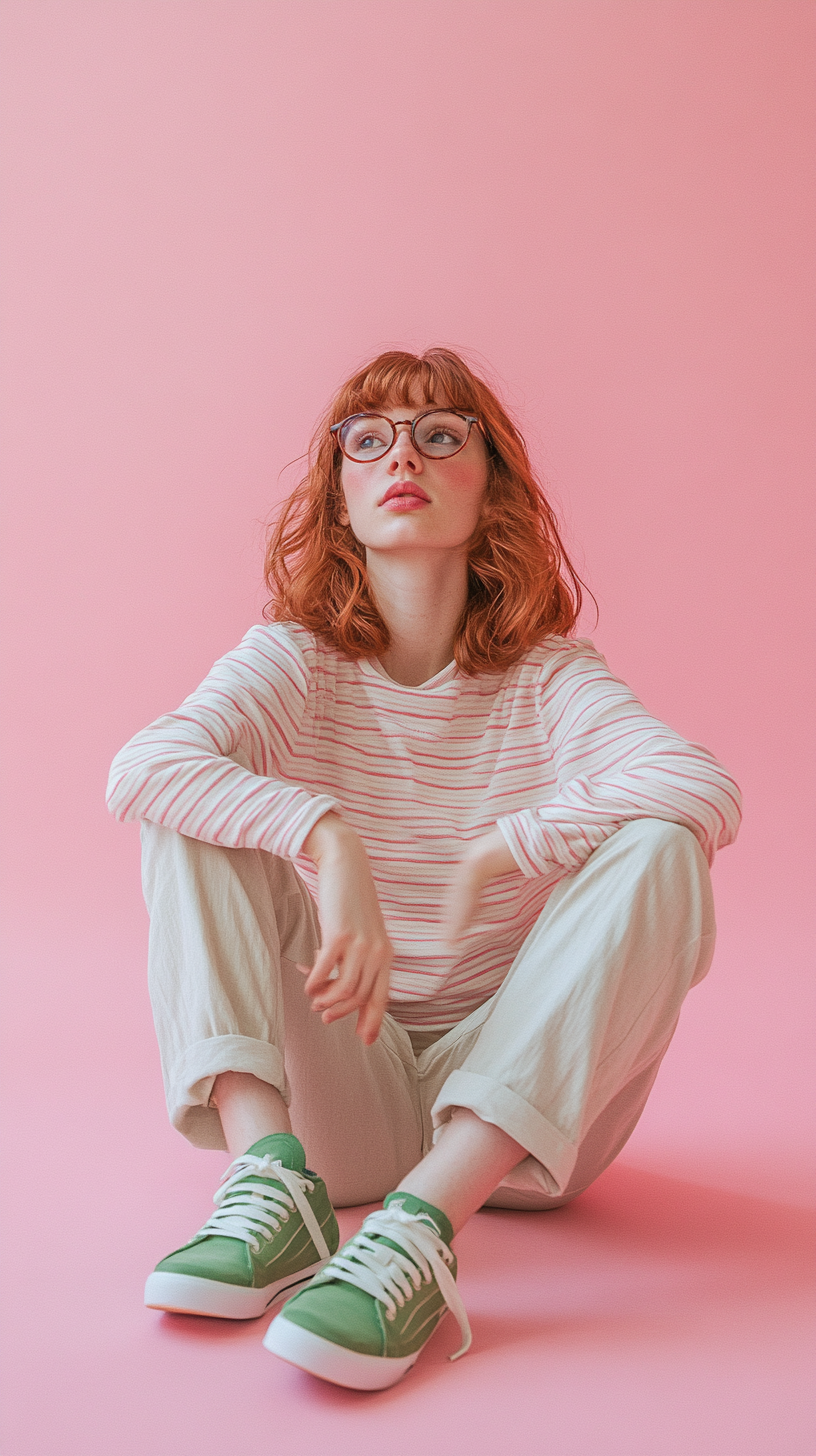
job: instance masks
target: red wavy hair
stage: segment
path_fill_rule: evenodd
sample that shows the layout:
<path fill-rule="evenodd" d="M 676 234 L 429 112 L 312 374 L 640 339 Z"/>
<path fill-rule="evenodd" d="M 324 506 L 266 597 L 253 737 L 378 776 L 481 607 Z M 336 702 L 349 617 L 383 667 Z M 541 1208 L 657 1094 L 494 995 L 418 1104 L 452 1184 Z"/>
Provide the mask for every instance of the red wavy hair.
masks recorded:
<path fill-rule="evenodd" d="M 309 449 L 307 473 L 283 506 L 269 539 L 264 572 L 271 595 L 265 614 L 269 620 L 299 622 L 350 658 L 377 657 L 387 649 L 390 635 L 369 590 L 364 548 L 340 518 L 344 498 L 341 485 L 342 456 L 329 427 L 356 412 L 403 405 L 442 403 L 480 417 L 487 443 L 488 479 L 481 519 L 468 548 L 469 595 L 455 635 L 454 654 L 460 670 L 469 675 L 503 670 L 522 658 L 545 635 L 571 633 L 582 604 L 581 583 L 560 537 L 554 513 L 532 471 L 524 439 L 489 386 L 452 349 L 433 348 L 419 356 L 397 350 L 381 354 L 343 384 L 317 428 Z"/>

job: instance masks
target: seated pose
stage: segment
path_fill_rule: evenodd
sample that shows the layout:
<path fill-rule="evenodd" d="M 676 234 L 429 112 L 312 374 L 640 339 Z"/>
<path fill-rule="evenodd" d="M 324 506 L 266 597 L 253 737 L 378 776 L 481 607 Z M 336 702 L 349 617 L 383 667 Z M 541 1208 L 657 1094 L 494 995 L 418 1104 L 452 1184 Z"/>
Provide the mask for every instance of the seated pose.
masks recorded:
<path fill-rule="evenodd" d="M 254 627 L 182 705 L 133 738 L 113 764 L 108 804 L 120 820 L 142 820 L 145 893 L 151 916 L 149 978 L 171 1121 L 193 1144 L 233 1154 L 207 1223 L 148 1277 L 145 1303 L 155 1308 L 237 1319 L 259 1317 L 282 1292 L 289 1295 L 263 1340 L 270 1352 L 325 1379 L 360 1390 L 390 1386 L 411 1367 L 448 1308 L 470 1344 L 467 1316 L 457 1289 L 453 1236 L 480 1206 L 546 1211 L 574 1199 L 612 1161 L 636 1126 L 689 989 L 707 973 L 715 938 L 708 864 L 739 826 L 739 790 L 714 757 L 650 716 L 588 641 L 572 638 L 581 591 L 519 433 L 493 392 L 453 351 L 383 354 L 345 383 L 315 436 L 307 473 L 282 510 L 268 549 L 269 625 Z M 340 1252 L 334 1207 L 385 1201 Z"/>

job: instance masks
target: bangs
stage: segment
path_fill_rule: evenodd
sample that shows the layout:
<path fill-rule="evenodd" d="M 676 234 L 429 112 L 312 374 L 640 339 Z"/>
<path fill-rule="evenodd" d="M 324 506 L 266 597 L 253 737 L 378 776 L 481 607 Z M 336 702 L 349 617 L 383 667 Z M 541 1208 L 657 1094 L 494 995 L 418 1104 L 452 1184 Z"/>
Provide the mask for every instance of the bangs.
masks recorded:
<path fill-rule="evenodd" d="M 312 438 L 307 473 L 284 504 L 269 540 L 265 574 L 271 596 L 264 615 L 274 621 L 298 622 L 351 659 L 378 657 L 387 649 L 391 637 L 368 584 L 365 548 L 355 537 L 343 508 L 342 456 L 330 427 L 359 412 L 446 407 L 477 416 L 487 445 L 489 470 L 482 516 L 468 548 L 468 603 L 456 631 L 454 654 L 460 670 L 467 675 L 502 671 L 516 662 L 548 633 L 572 633 L 581 606 L 581 584 L 561 541 L 555 516 L 532 470 L 523 438 L 492 387 L 455 351 L 438 346 L 420 356 L 401 350 L 386 351 L 357 371 L 339 390 Z"/>
<path fill-rule="evenodd" d="M 459 359 L 444 350 L 434 350 L 422 357 L 399 351 L 383 354 L 348 382 L 335 401 L 335 415 L 338 420 L 360 411 L 378 410 L 399 405 L 415 406 L 444 402 L 451 407 L 467 411 L 476 411 L 478 407 L 478 387 L 475 379 Z"/>

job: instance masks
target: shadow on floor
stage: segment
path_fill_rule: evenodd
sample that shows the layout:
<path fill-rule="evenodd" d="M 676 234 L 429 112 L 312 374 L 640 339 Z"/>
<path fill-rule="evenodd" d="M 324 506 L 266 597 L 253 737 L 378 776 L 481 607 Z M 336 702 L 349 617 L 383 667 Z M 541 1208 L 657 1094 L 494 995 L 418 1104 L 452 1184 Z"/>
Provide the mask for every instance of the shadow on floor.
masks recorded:
<path fill-rule="evenodd" d="M 616 1164 L 570 1206 L 543 1213 L 483 1209 L 458 1236 L 459 1283 L 473 1326 L 474 1344 L 467 1363 L 489 1353 L 531 1344 L 564 1348 L 595 1340 L 648 1337 L 659 1340 L 688 1322 L 698 1329 L 714 1325 L 725 1310 L 744 1300 L 753 1303 L 768 1293 L 777 1298 L 804 1290 L 816 1271 L 816 1214 L 744 1195 L 720 1191 Z M 458 1330 L 450 1318 L 438 1330 L 406 1386 L 362 1398 L 292 1371 L 292 1378 L 309 1386 L 311 1399 L 325 1404 L 400 1400 L 402 1391 L 440 1378 L 440 1366 L 450 1369 L 447 1357 L 458 1345 Z M 243 1323 L 163 1315 L 156 1326 L 160 1339 L 190 1344 L 225 1345 L 256 1339 L 269 1321 Z M 341 1236 L 349 1237 L 369 1208 L 341 1210 Z"/>

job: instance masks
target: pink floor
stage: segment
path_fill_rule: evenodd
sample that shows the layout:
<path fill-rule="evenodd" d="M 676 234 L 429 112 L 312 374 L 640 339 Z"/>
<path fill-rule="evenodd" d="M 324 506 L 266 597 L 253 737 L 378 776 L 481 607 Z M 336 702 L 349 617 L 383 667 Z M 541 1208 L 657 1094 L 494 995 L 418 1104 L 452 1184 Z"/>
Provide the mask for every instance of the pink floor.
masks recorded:
<path fill-rule="evenodd" d="M 280 1363 L 260 1346 L 267 1319 L 245 1325 L 161 1315 L 141 1305 L 145 1272 L 203 1222 L 227 1155 L 192 1149 L 166 1122 L 143 974 L 143 944 L 122 908 L 119 928 L 97 943 L 66 919 L 57 942 L 35 926 L 10 953 L 3 1022 L 4 1132 L 4 1456 L 259 1456 L 300 1451 L 343 1456 L 485 1456 L 519 1449 L 542 1456 L 814 1456 L 814 1212 L 690 1182 L 664 1158 L 659 1174 L 634 1165 L 654 1143 L 635 1138 L 621 1160 L 572 1206 L 546 1215 L 485 1211 L 459 1235 L 460 1285 L 475 1333 L 472 1353 L 450 1365 L 458 1334 L 452 1319 L 443 1324 L 413 1372 L 393 1391 L 365 1396 L 332 1388 Z M 683 1062 L 681 1046 L 661 1075 L 667 1088 Z M 340 1230 L 350 1235 L 364 1211 L 344 1210 Z M 757 1182 L 774 1182 L 764 1163 Z"/>
<path fill-rule="evenodd" d="M 224 1157 L 190 1149 L 156 1119 L 147 1136 L 144 1118 L 122 1113 L 115 1133 L 111 1111 L 75 1119 L 70 1104 L 53 1108 L 33 1145 L 21 1146 L 5 1186 L 27 1191 L 10 1215 L 7 1340 L 5 1444 L 7 1456 L 214 1456 L 299 1451 L 410 1456 L 422 1450 L 460 1456 L 517 1449 L 557 1456 L 811 1456 L 816 1448 L 806 1395 L 813 1364 L 812 1312 L 807 1280 L 814 1248 L 813 1215 L 803 1210 L 706 1188 L 617 1164 L 572 1207 L 545 1215 L 483 1212 L 459 1236 L 460 1284 L 474 1329 L 473 1352 L 454 1366 L 446 1360 L 458 1337 L 452 1320 L 442 1326 L 410 1377 L 392 1391 L 364 1396 L 332 1388 L 279 1362 L 260 1347 L 267 1319 L 245 1325 L 156 1314 L 140 1306 L 144 1271 L 201 1220 Z M 343 1211 L 340 1230 L 350 1234 L 361 1212 Z"/>

